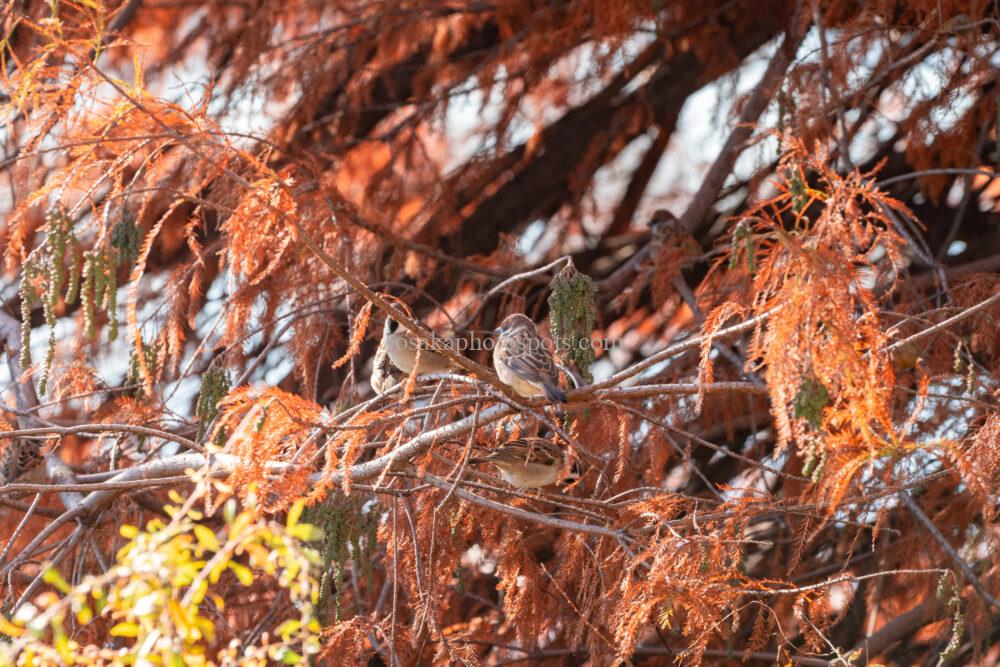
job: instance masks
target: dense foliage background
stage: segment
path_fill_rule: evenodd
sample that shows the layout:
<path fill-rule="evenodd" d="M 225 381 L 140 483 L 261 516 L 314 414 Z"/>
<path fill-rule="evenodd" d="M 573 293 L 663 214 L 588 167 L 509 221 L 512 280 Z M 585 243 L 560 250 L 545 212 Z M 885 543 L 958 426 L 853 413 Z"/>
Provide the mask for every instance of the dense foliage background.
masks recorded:
<path fill-rule="evenodd" d="M 998 82 L 1000 7 L 988 0 L 676 0 L 356 0 L 7 0 L 0 11 L 3 290 L 0 326 L 7 357 L 0 452 L 0 661 L 27 664 L 266 664 L 634 664 L 772 662 L 783 664 L 994 664 L 1000 657 L 997 491 L 1000 480 L 1000 276 Z M 510 312 L 525 312 L 560 341 L 594 340 L 596 349 L 560 349 L 561 362 L 583 381 L 565 406 L 521 399 L 496 380 L 483 342 Z M 466 350 L 454 373 L 371 391 L 371 362 L 388 312 L 410 329 L 419 321 Z M 518 493 L 468 458 L 517 434 L 557 434 L 584 473 L 570 488 Z"/>

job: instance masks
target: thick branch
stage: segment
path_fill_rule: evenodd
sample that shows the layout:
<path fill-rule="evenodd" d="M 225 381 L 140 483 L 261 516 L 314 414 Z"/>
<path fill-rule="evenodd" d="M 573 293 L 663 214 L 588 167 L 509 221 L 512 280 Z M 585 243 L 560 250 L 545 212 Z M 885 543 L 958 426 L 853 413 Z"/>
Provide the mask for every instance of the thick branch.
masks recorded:
<path fill-rule="evenodd" d="M 870 657 L 880 655 L 898 642 L 912 637 L 916 629 L 926 624 L 935 618 L 940 607 L 939 603 L 934 597 L 894 618 L 881 627 L 876 633 L 859 643 L 853 650 L 845 654 L 852 656 L 851 665 L 868 665 Z M 835 660 L 828 663 L 833 667 L 842 667 L 843 661 Z"/>
<path fill-rule="evenodd" d="M 579 183 L 587 183 L 594 172 L 647 129 L 649 122 L 635 123 L 632 119 L 652 114 L 666 138 L 672 134 L 684 102 L 697 90 L 720 73 L 702 61 L 694 50 L 682 51 L 661 63 L 645 85 L 626 95 L 620 94 L 628 82 L 654 60 L 645 61 L 648 50 L 626 68 L 631 77 L 618 76 L 600 93 L 583 105 L 573 109 L 542 131 L 540 145 L 544 147 L 493 194 L 479 201 L 474 211 L 462 222 L 462 252 L 454 254 L 488 254 L 495 249 L 501 232 L 510 232 L 531 219 L 551 217 L 564 205 L 580 195 Z M 771 16 L 743 9 L 738 17 L 731 11 L 728 17 L 742 28 L 730 35 L 729 43 L 734 59 L 742 60 L 779 33 L 782 25 Z M 662 46 L 654 43 L 657 56 Z M 514 150 L 524 153 L 524 146 Z M 476 186 L 475 195 L 482 189 Z"/>
<path fill-rule="evenodd" d="M 803 36 L 797 28 L 794 32 L 786 32 L 784 42 L 772 58 L 763 76 L 744 106 L 734 128 L 720 152 L 706 174 L 695 196 L 679 220 L 680 226 L 697 237 L 703 235 L 712 222 L 709 215 L 715 204 L 718 195 L 738 158 L 752 135 L 754 124 L 770 103 L 774 92 L 792 61 Z M 648 242 L 629 261 L 599 283 L 599 288 L 603 294 L 617 294 L 625 287 L 644 263 L 652 257 L 653 244 Z"/>

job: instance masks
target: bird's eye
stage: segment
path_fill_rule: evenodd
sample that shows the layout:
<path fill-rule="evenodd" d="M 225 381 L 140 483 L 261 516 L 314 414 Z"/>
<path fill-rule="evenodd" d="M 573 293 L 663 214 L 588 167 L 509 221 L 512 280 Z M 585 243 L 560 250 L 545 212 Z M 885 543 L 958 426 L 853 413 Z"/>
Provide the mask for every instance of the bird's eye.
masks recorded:
<path fill-rule="evenodd" d="M 395 333 L 399 326 L 399 323 L 392 318 L 388 318 L 386 322 L 386 329 L 390 334 Z"/>

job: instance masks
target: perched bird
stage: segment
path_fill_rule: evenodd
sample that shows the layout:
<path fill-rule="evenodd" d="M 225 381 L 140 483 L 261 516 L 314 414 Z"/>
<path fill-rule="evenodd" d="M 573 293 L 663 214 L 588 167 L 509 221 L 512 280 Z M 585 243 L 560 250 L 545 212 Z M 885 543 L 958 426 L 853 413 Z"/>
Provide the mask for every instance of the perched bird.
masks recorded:
<path fill-rule="evenodd" d="M 44 477 L 42 442 L 35 440 L 16 439 L 14 440 L 0 441 L 0 486 L 12 483 L 16 481 L 36 481 L 38 471 Z"/>
<path fill-rule="evenodd" d="M 427 345 L 414 336 L 390 316 L 386 318 L 381 345 L 385 348 L 387 355 L 393 366 L 408 374 L 413 373 L 418 361 L 419 350 L 419 365 L 416 369 L 416 374 L 428 374 L 445 372 L 453 368 L 452 363 L 441 355 L 429 349 Z"/>
<path fill-rule="evenodd" d="M 647 224 L 651 234 L 651 240 L 655 243 L 661 244 L 670 237 L 677 233 L 680 229 L 679 221 L 673 213 L 666 209 L 658 209 L 653 214 Z"/>
<path fill-rule="evenodd" d="M 560 480 L 560 474 L 566 463 L 566 451 L 551 441 L 540 437 L 526 437 L 508 441 L 485 456 L 470 459 L 470 463 L 490 463 L 498 469 L 502 479 L 516 488 L 521 489 L 537 488 L 560 482 L 568 482 L 580 478 L 580 471 L 577 461 L 573 462 L 570 472 L 564 479 Z"/>
<path fill-rule="evenodd" d="M 519 395 L 525 397 L 534 397 L 544 395 L 551 401 L 567 402 L 566 394 L 558 387 L 558 374 L 552 355 L 546 348 L 533 322 L 523 314 L 514 314 L 507 317 L 496 331 L 498 338 L 493 354 L 494 366 L 501 381 L 508 385 Z"/>
<path fill-rule="evenodd" d="M 880 298 L 886 295 L 895 285 L 900 272 L 909 265 L 909 260 L 899 252 L 890 254 L 885 244 L 877 242 L 871 243 L 868 247 L 855 249 L 856 254 L 853 263 L 854 277 L 848 289 L 850 293 L 857 294 L 859 290 L 864 290 L 870 293 L 874 298 Z"/>
<path fill-rule="evenodd" d="M 391 365 L 385 345 L 380 342 L 373 359 L 373 364 L 370 379 L 370 383 L 376 394 L 382 394 L 398 383 L 406 379 L 406 376 L 401 373 Z"/>

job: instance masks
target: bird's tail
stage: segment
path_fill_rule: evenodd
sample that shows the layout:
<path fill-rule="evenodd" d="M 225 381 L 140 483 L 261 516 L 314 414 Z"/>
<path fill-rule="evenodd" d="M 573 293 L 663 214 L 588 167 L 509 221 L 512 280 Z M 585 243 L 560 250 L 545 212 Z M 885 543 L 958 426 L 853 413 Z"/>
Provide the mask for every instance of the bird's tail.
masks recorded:
<path fill-rule="evenodd" d="M 567 403 L 567 396 L 563 390 L 553 383 L 549 382 L 545 382 L 542 386 L 547 399 L 551 401 L 556 401 L 564 403 Z"/>

